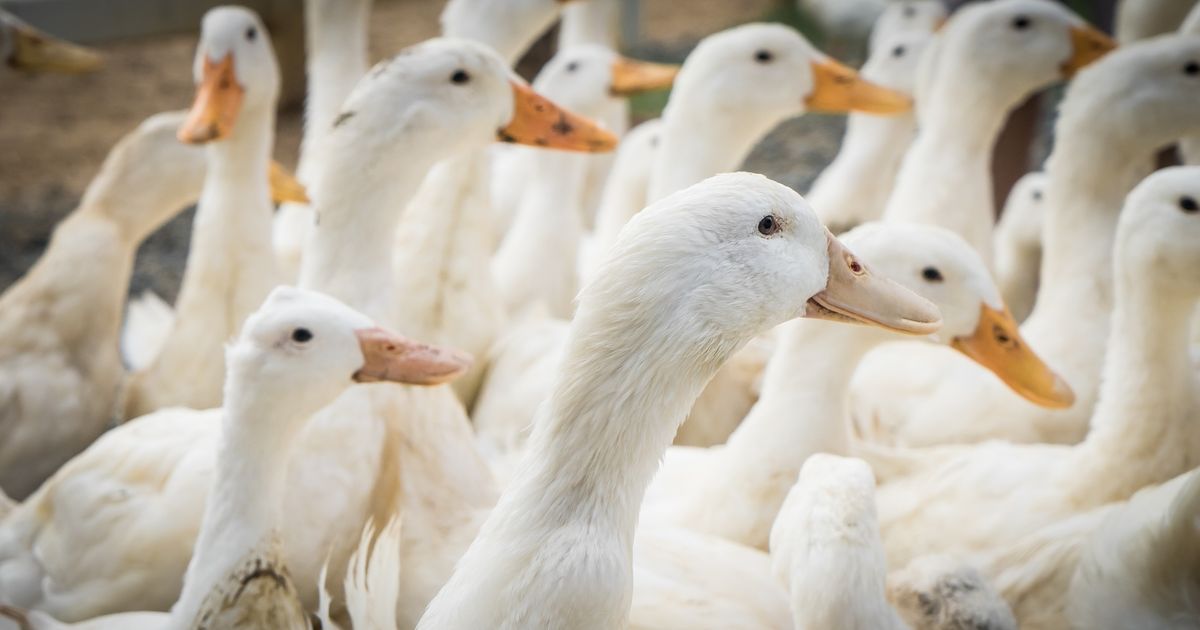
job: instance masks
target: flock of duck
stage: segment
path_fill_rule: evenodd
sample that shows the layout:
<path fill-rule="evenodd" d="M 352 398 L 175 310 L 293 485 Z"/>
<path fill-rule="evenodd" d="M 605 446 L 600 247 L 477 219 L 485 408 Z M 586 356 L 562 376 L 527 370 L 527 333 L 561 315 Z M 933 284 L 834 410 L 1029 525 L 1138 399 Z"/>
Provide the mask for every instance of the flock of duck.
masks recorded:
<path fill-rule="evenodd" d="M 443 34 L 367 69 L 368 0 L 306 0 L 308 95 L 301 158 L 295 179 L 271 160 L 280 75 L 264 23 L 247 8 L 217 7 L 204 16 L 193 69 L 197 94 L 189 111 L 154 114 L 119 141 L 36 265 L 0 299 L 0 616 L 20 628 L 670 629 L 799 628 L 1200 628 L 1200 452 L 1192 329 L 1200 288 L 1200 165 L 1154 169 L 1159 149 L 1177 144 L 1185 164 L 1200 157 L 1200 5 L 1128 0 L 1122 12 L 1171 13 L 1154 29 L 1117 31 L 1122 46 L 1051 0 L 989 0 L 948 12 L 939 0 L 891 0 L 875 23 L 861 72 L 834 61 L 785 24 L 747 24 L 705 37 L 678 69 L 615 54 L 616 0 L 450 0 L 442 14 Z M 805 197 L 761 175 L 732 172 L 779 122 L 816 111 L 850 115 L 842 147 Z M 995 226 L 990 153 L 1009 113 L 1032 94 L 1066 81 L 1046 168 L 1019 181 Z M 191 202 L 197 204 L 185 275 L 174 306 L 148 294 L 126 303 L 134 257 L 142 240 Z M 0 14 L 0 56 L 25 71 L 90 69 L 98 57 Z M 528 85 L 509 66 L 560 16 L 560 51 Z M 628 95 L 674 86 L 662 117 L 629 129 Z"/>

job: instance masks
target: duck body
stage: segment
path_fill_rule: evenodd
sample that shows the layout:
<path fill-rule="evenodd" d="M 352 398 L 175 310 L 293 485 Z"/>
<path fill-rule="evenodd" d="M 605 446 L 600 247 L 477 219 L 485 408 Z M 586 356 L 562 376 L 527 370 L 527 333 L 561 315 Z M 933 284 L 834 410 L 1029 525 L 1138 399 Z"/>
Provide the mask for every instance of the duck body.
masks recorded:
<path fill-rule="evenodd" d="M 125 371 L 117 350 L 121 312 L 138 243 L 199 193 L 204 171 L 202 150 L 180 145 L 172 137 L 182 115 L 162 114 L 148 119 L 114 148 L 77 209 L 56 228 L 46 253 L 25 276 L 1 296 L 0 337 L 0 423 L 7 437 L 0 449 L 0 485 L 14 498 L 23 499 L 67 459 L 87 446 L 110 422 L 119 417 Z"/>

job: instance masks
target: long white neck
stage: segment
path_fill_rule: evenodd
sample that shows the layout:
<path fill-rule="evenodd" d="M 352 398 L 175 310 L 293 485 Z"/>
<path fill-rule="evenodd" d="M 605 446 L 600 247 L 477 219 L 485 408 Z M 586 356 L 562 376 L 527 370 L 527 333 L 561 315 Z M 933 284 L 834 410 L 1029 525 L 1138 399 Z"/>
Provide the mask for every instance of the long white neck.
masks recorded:
<path fill-rule="evenodd" d="M 414 196 L 433 163 L 428 151 L 412 150 L 395 160 L 389 147 L 364 147 L 361 137 L 348 134 L 341 138 L 331 137 L 325 145 L 328 154 L 310 190 L 316 213 L 301 271 L 299 286 L 331 294 L 386 326 L 397 326 L 401 319 L 395 299 L 395 275 L 392 264 L 396 231 L 402 212 Z"/>
<path fill-rule="evenodd" d="M 175 619 L 185 623 L 193 620 L 208 593 L 249 553 L 268 544 L 280 522 L 290 454 L 300 425 L 284 405 L 268 396 L 257 395 L 252 388 L 234 385 L 226 390 L 221 440 L 214 480 L 193 555 L 185 578 L 183 592 L 173 611 Z M 253 382 L 248 378 L 241 378 L 235 366 L 229 380 Z"/>
<path fill-rule="evenodd" d="M 1079 451 L 1081 466 L 1076 478 L 1083 491 L 1096 495 L 1098 503 L 1120 499 L 1147 485 L 1161 483 L 1195 466 L 1191 445 L 1195 442 L 1193 420 L 1193 379 L 1188 340 L 1195 297 L 1172 288 L 1167 280 L 1154 279 L 1146 270 L 1122 269 L 1117 280 L 1117 293 L 1099 402 L 1091 423 L 1091 431 Z"/>
<path fill-rule="evenodd" d="M 832 628 L 886 630 L 909 630 L 886 599 L 886 561 L 875 517 L 856 522 L 828 525 L 829 531 L 801 531 L 794 534 L 804 539 L 796 545 L 801 549 L 791 560 L 790 583 L 790 598 L 796 628 Z"/>
<path fill-rule="evenodd" d="M 895 188 L 884 211 L 885 220 L 898 220 L 937 225 L 953 230 L 970 243 L 988 262 L 991 258 L 992 236 L 994 214 L 990 168 L 993 147 L 1009 111 L 1013 105 L 990 89 L 962 89 L 963 84 L 978 84 L 979 78 L 958 80 L 949 75 L 926 95 L 919 95 L 926 103 L 919 112 L 917 136 L 904 158 L 897 177 Z"/>
<path fill-rule="evenodd" d="M 1044 218 L 1042 262 L 1039 288 L 1033 311 L 1022 328 L 1029 342 L 1072 385 L 1080 404 L 1090 404 L 1097 392 L 1099 368 L 1103 361 L 1112 307 L 1112 254 L 1118 216 L 1125 196 L 1132 187 L 1152 170 L 1150 155 L 1115 149 L 1111 135 L 1085 130 L 1082 123 L 1076 131 L 1060 123 L 1057 145 L 1047 164 L 1046 214 Z"/>
<path fill-rule="evenodd" d="M 778 124 L 780 118 L 769 116 L 748 117 L 701 110 L 682 95 L 676 95 L 664 113 L 661 137 L 649 185 L 647 205 L 668 195 L 716 174 L 733 171 L 739 167 L 759 140 Z"/>
<path fill-rule="evenodd" d="M 585 44 L 596 44 L 618 51 L 620 42 L 619 29 L 620 7 L 616 0 L 587 0 L 583 2 L 565 4 L 562 9 L 559 37 L 559 44 L 561 48 Z"/>
<path fill-rule="evenodd" d="M 308 94 L 305 106 L 305 125 L 297 176 L 303 181 L 309 181 L 319 153 L 316 149 L 330 128 L 344 101 L 360 78 L 366 73 L 368 60 L 367 43 L 367 27 L 372 4 L 371 0 L 305 0 Z"/>
<path fill-rule="evenodd" d="M 785 324 L 779 343 L 766 368 L 761 396 L 746 418 L 714 459 L 713 468 L 707 473 L 717 479 L 701 499 L 705 505 L 741 505 L 751 496 L 754 506 L 736 519 L 723 519 L 722 527 L 742 527 L 742 531 L 714 531 L 709 533 L 753 540 L 764 548 L 775 517 L 807 458 L 817 452 L 846 454 L 848 442 L 846 392 L 858 362 L 873 348 L 889 340 L 889 334 L 871 328 L 810 321 L 794 321 Z M 725 502 L 712 496 L 712 492 L 729 493 Z"/>
<path fill-rule="evenodd" d="M 572 303 L 579 284 L 577 264 L 580 239 L 583 231 L 581 202 L 582 186 L 588 163 L 588 156 L 561 154 L 557 152 L 539 151 L 527 160 L 533 169 L 534 181 L 529 184 L 514 222 L 491 264 L 498 290 L 512 314 L 540 300 L 549 308 L 549 315 L 568 320 L 573 312 Z"/>
<path fill-rule="evenodd" d="M 911 114 L 884 116 L 856 113 L 849 116 L 842 146 L 834 160 L 821 172 L 806 197 L 824 223 L 836 234 L 864 222 L 878 220 L 883 214 L 886 203 L 892 191 L 900 164 L 915 134 L 916 127 L 915 116 Z"/>

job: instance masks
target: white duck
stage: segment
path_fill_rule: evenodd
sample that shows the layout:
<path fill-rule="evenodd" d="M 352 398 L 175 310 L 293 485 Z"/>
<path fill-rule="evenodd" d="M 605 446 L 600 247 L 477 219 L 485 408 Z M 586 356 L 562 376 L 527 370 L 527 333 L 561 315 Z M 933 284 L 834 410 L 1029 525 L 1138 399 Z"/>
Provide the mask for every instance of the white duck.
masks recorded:
<path fill-rule="evenodd" d="M 874 53 L 886 47 L 884 40 L 906 33 L 929 34 L 939 30 L 944 24 L 948 15 L 946 5 L 939 0 L 892 0 L 887 5 L 872 26 L 869 41 L 869 53 Z"/>
<path fill-rule="evenodd" d="M 582 291 L 559 383 L 535 427 L 528 457 L 450 579 L 427 608 L 418 628 L 619 628 L 627 624 L 632 590 L 631 553 L 639 503 L 660 456 L 703 386 L 724 360 L 757 334 L 778 323 L 800 315 L 902 326 L 927 326 L 939 320 L 933 306 L 887 280 L 876 277 L 823 228 L 805 202 L 790 189 L 759 176 L 739 173 L 717 176 L 648 207 L 630 222 L 596 280 Z"/>
<path fill-rule="evenodd" d="M 775 576 L 790 589 L 796 629 L 835 628 L 851 630 L 904 630 L 908 628 L 956 630 L 972 627 L 991 630 L 1017 629 L 1016 621 L 1004 601 L 978 573 L 941 558 L 908 568 L 889 579 L 874 504 L 875 485 L 870 467 L 863 461 L 818 453 L 806 461 L 771 530 L 771 558 Z"/>
<path fill-rule="evenodd" d="M 1200 561 L 1200 530 L 1197 525 L 1197 516 L 1200 512 L 1200 471 L 1191 471 L 1161 486 L 1140 492 L 1129 501 L 1115 508 L 1086 543 L 1068 593 L 1068 611 L 1071 627 L 1080 629 L 1113 630 L 1128 628 L 1159 630 L 1194 628 L 1200 623 L 1200 577 L 1196 574 Z"/>
<path fill-rule="evenodd" d="M 119 403 L 124 371 L 117 349 L 121 315 L 136 250 L 141 241 L 198 195 L 204 173 L 203 151 L 175 142 L 174 133 L 183 118 L 180 114 L 161 114 L 148 119 L 114 146 L 76 209 L 56 227 L 45 253 L 28 273 L 0 296 L 0 425 L 6 437 L 0 445 L 0 487 L 16 499 L 24 498 L 65 461 L 90 444 L 121 412 Z"/>
<path fill-rule="evenodd" d="M 546 315 L 569 320 L 573 310 L 572 303 L 579 286 L 577 266 L 580 242 L 584 231 L 583 189 L 591 164 L 589 155 L 565 155 L 555 152 L 522 147 L 512 147 L 521 154 L 508 157 L 518 160 L 528 171 L 518 180 L 524 189 L 514 222 L 493 259 L 491 268 L 498 291 L 510 315 L 517 319 L 526 309 L 544 307 Z M 560 52 L 542 69 L 533 85 L 534 89 L 573 111 L 597 120 L 612 108 L 614 103 L 638 92 L 669 87 L 677 71 L 676 67 L 635 61 L 618 55 L 607 48 L 594 45 L 580 45 Z"/>
<path fill-rule="evenodd" d="M 1164 482 L 1200 463 L 1200 444 L 1191 425 L 1197 406 L 1187 341 L 1191 314 L 1200 296 L 1200 283 L 1192 271 L 1200 260 L 1200 171 L 1196 167 L 1162 170 L 1144 181 L 1131 194 L 1121 217 L 1113 258 L 1116 298 L 1102 390 L 1088 437 L 1077 446 L 1015 444 L 997 441 L 979 445 L 945 446 L 900 465 L 910 473 L 882 486 L 877 500 L 889 561 L 900 564 L 925 553 L 978 551 L 1006 545 L 1049 524 L 1114 501 L 1125 500 L 1142 487 Z"/>
<path fill-rule="evenodd" d="M 94 71 L 102 64 L 102 58 L 96 51 L 56 38 L 34 28 L 10 13 L 0 10 L 0 61 L 10 68 L 29 73 L 80 73 Z"/>
<path fill-rule="evenodd" d="M 1179 140 L 1179 147 L 1184 163 L 1191 165 L 1200 165 L 1200 134 L 1189 134 Z M 1180 34 L 1200 35 L 1200 3 L 1198 3 L 1187 16 L 1179 30 Z"/>
<path fill-rule="evenodd" d="M 330 130 L 343 102 L 368 68 L 367 31 L 373 0 L 304 0 L 306 51 L 307 96 L 305 102 L 304 128 L 297 177 L 305 183 L 309 180 L 322 156 L 319 147 L 325 134 Z M 274 219 L 272 240 L 282 274 L 287 278 L 296 278 L 299 272 L 301 255 L 313 219 L 311 207 L 306 204 L 290 203 L 281 206 Z"/>
<path fill-rule="evenodd" d="M 412 306 L 402 328 L 429 340 L 451 343 L 481 358 L 467 375 L 453 383 L 457 393 L 468 409 L 473 405 L 487 362 L 482 359 L 504 326 L 505 312 L 490 275 L 486 270 L 495 245 L 496 236 L 490 206 L 490 154 L 482 148 L 443 162 L 434 168 L 402 219 L 396 245 L 397 290 Z M 562 4 L 554 0 L 455 0 L 447 4 L 442 14 L 443 31 L 447 36 L 468 38 L 489 45 L 510 62 L 553 20 Z M 600 133 L 591 122 L 572 134 L 566 125 L 549 125 L 534 132 L 555 149 L 555 138 L 588 136 L 588 141 L 575 143 L 573 149 L 594 152 L 612 151 L 618 139 L 610 133 Z"/>
<path fill-rule="evenodd" d="M 1001 0 L 968 6 L 955 13 L 937 35 L 923 57 L 917 88 L 919 132 L 903 161 L 884 214 L 886 219 L 930 223 L 954 230 L 972 244 L 990 264 L 994 215 L 990 168 L 992 148 L 1009 112 L 1035 91 L 1072 74 L 1112 49 L 1112 41 L 1060 4 L 1043 0 Z"/>
<path fill-rule="evenodd" d="M 1166 36 L 1121 48 L 1079 74 L 1067 90 L 1056 125 L 1054 150 L 1047 163 L 1042 265 L 1036 307 L 1021 329 L 1025 337 L 1070 385 L 1076 395 L 1076 404 L 1068 409 L 1038 408 L 1015 396 L 994 379 L 939 348 L 907 345 L 881 349 L 865 359 L 851 387 L 855 417 L 871 418 L 883 433 L 879 439 L 913 446 L 1003 438 L 1016 441 L 1074 443 L 1084 435 L 1096 401 L 1112 310 L 1111 263 L 1118 214 L 1127 193 L 1153 169 L 1153 157 L 1159 148 L 1200 129 L 1200 111 L 1193 106 L 1200 97 L 1200 37 Z"/>
<path fill-rule="evenodd" d="M 817 452 L 845 454 L 850 448 L 846 394 L 852 374 L 863 355 L 897 336 L 872 328 L 835 326 L 822 322 L 795 321 L 781 327 L 776 347 L 767 365 L 761 396 L 726 444 L 705 449 L 679 446 L 668 450 L 663 467 L 648 490 L 642 518 L 717 536 L 765 550 L 773 522 L 806 458 Z M 953 347 L 995 373 L 1011 387 L 1034 397 L 1063 396 L 1061 383 L 1020 338 L 1016 323 L 1008 314 L 983 261 L 962 238 L 943 228 L 916 224 L 876 222 L 862 226 L 844 235 L 844 241 L 879 273 L 933 302 L 942 314 L 944 324 L 929 339 Z M 996 332 L 1004 333 L 1008 342 L 999 342 Z M 930 331 L 910 329 L 901 332 L 920 334 Z"/>
<path fill-rule="evenodd" d="M 308 614 L 299 599 L 280 550 L 280 529 L 286 514 L 283 500 L 289 461 L 306 421 L 354 383 L 387 381 L 431 385 L 448 381 L 465 370 L 468 359 L 456 353 L 409 340 L 376 326 L 372 320 L 331 298 L 318 293 L 282 287 L 273 291 L 259 310 L 249 316 L 238 338 L 227 349 L 226 405 L 220 412 L 222 428 L 211 493 L 181 596 L 169 613 L 126 613 L 102 617 L 78 626 L 93 629 L 232 627 L 308 629 Z M 57 626 L 34 615 L 34 627 Z"/>
<path fill-rule="evenodd" d="M 1010 192 L 1000 219 L 996 226 L 994 243 L 996 280 L 1005 299 L 1017 321 L 1024 321 L 1033 309 L 1039 282 L 1039 270 L 1042 258 L 1042 231 L 1045 211 L 1044 200 L 1047 184 L 1047 175 L 1043 172 L 1030 172 L 1017 181 Z"/>
<path fill-rule="evenodd" d="M 213 468 L 220 426 L 213 413 L 170 409 L 119 427 L 72 461 L 0 524 L 0 589 L 8 603 L 43 610 L 71 621 L 119 610 L 161 610 L 174 603 L 196 533 Z M 312 187 L 320 221 L 305 259 L 309 286 L 329 287 L 337 296 L 381 322 L 398 317 L 397 295 L 379 288 L 392 285 L 391 244 L 399 212 L 433 162 L 445 156 L 482 146 L 497 137 L 497 129 L 531 144 L 544 136 L 535 133 L 564 118 L 580 132 L 586 125 L 510 79 L 510 73 L 495 54 L 472 42 L 437 40 L 407 50 L 366 77 L 348 100 L 342 122 L 326 142 L 327 157 Z M 330 547 L 330 575 L 336 584 L 363 523 L 373 513 L 394 513 L 393 502 L 405 508 L 405 559 L 401 610 L 417 616 L 473 536 L 472 515 L 495 502 L 489 474 L 473 448 L 467 419 L 447 388 L 404 388 L 390 385 L 355 388 L 344 397 L 349 402 L 322 413 L 306 426 L 288 485 L 286 509 L 297 516 L 282 527 L 287 559 L 307 607 L 316 607 L 316 577 Z"/>
<path fill-rule="evenodd" d="M 171 332 L 152 364 L 131 376 L 124 417 L 133 418 L 166 406 L 214 407 L 220 405 L 223 376 L 222 343 L 236 333 L 243 320 L 263 299 L 279 278 L 270 242 L 270 225 L 273 210 L 267 178 L 273 141 L 275 109 L 281 79 L 268 33 L 257 16 L 249 10 L 231 7 L 212 11 L 205 16 L 194 65 L 197 93 L 190 115 L 178 132 L 181 141 L 207 144 L 208 170 L 194 222 L 188 260 L 180 290 Z"/>

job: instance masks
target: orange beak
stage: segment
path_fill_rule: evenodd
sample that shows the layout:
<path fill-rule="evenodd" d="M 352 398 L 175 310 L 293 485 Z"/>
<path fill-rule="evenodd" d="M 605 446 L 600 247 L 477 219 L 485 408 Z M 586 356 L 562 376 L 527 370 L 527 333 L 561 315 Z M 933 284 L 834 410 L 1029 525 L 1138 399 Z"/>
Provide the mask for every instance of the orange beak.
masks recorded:
<path fill-rule="evenodd" d="M 642 92 L 670 88 L 680 68 L 676 65 L 645 62 L 622 57 L 618 57 L 613 63 L 611 68 L 612 80 L 610 91 L 614 96 L 628 96 Z"/>
<path fill-rule="evenodd" d="M 365 383 L 386 381 L 418 385 L 436 385 L 451 381 L 466 372 L 472 362 L 471 357 L 461 352 L 411 340 L 381 328 L 356 330 L 365 365 L 353 375 L 356 382 Z"/>
<path fill-rule="evenodd" d="M 203 63 L 202 78 L 189 114 L 177 134 L 180 141 L 193 144 L 200 144 L 223 139 L 230 134 L 241 106 L 244 90 L 237 82 L 234 67 L 233 55 L 229 54 L 222 60 L 216 63 L 206 56 Z"/>
<path fill-rule="evenodd" d="M 976 329 L 970 336 L 954 338 L 950 345 L 992 372 L 1015 392 L 1035 404 L 1049 408 L 1068 408 L 1074 403 L 1075 397 L 1069 385 L 1036 355 L 1020 335 L 1018 324 L 1007 309 L 999 310 L 983 305 Z"/>
<path fill-rule="evenodd" d="M 563 150 L 595 153 L 612 151 L 617 146 L 618 138 L 588 118 L 567 111 L 525 85 L 515 81 L 511 83 L 514 96 L 514 112 L 512 120 L 497 132 L 498 139 L 502 141 Z"/>
<path fill-rule="evenodd" d="M 310 203 L 305 187 L 284 167 L 272 159 L 269 166 L 269 183 L 272 199 L 276 203 L 291 203 L 306 204 Z"/>
<path fill-rule="evenodd" d="M 1117 43 L 1104 33 L 1089 25 L 1073 26 L 1070 31 L 1072 46 L 1072 55 L 1061 67 L 1064 76 L 1070 78 L 1078 71 L 1100 58 L 1117 47 Z"/>
<path fill-rule="evenodd" d="M 874 84 L 864 79 L 854 70 L 832 59 L 811 63 L 814 80 L 814 88 L 804 103 L 809 111 L 832 113 L 845 113 L 853 111 L 872 114 L 886 115 L 906 112 L 912 108 L 912 100 L 906 95 L 897 91 Z"/>
<path fill-rule="evenodd" d="M 0 19 L 0 28 L 10 27 L 13 43 L 11 55 L 6 61 L 11 67 L 30 72 L 48 72 L 74 74 L 95 71 L 101 64 L 101 57 L 97 52 L 81 46 L 52 37 L 23 23 L 13 23 Z"/>

